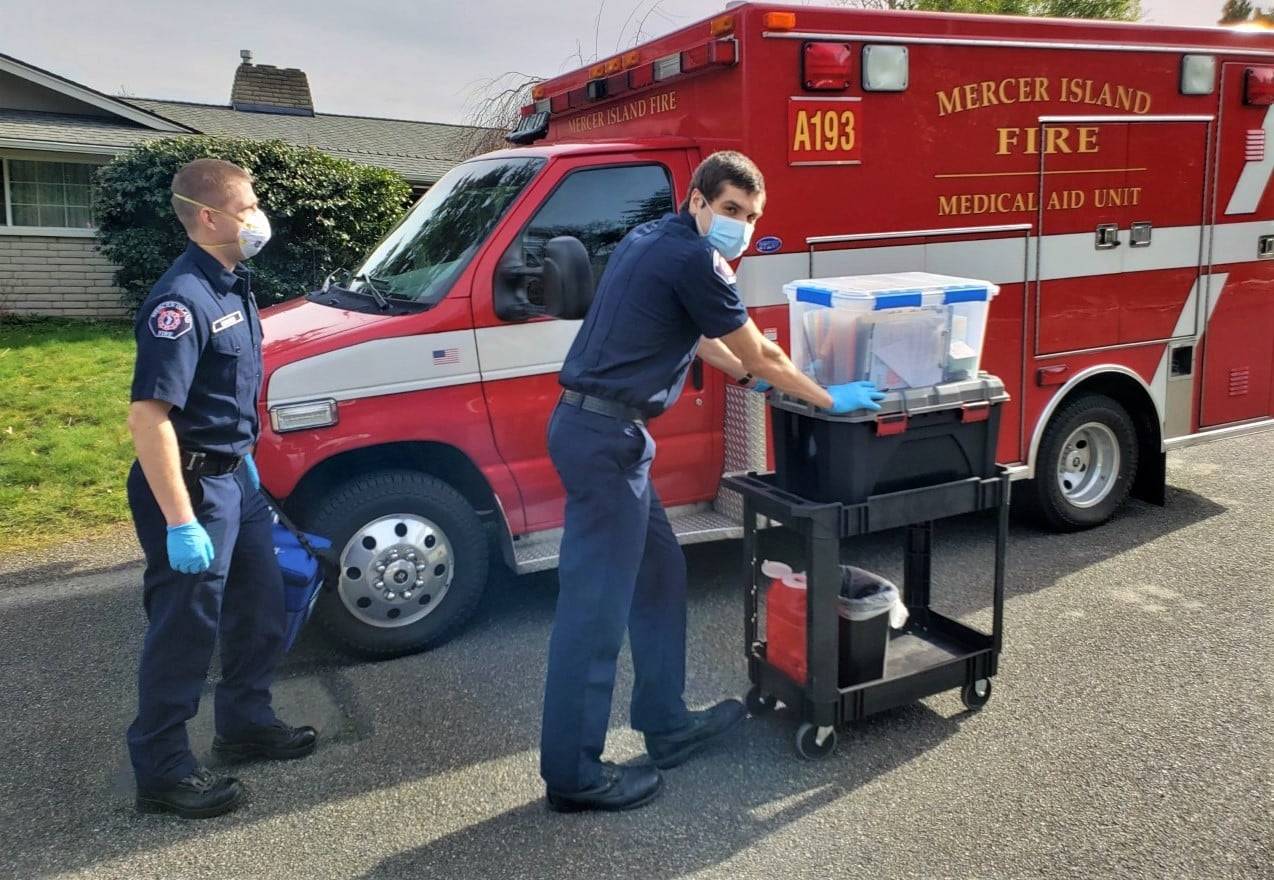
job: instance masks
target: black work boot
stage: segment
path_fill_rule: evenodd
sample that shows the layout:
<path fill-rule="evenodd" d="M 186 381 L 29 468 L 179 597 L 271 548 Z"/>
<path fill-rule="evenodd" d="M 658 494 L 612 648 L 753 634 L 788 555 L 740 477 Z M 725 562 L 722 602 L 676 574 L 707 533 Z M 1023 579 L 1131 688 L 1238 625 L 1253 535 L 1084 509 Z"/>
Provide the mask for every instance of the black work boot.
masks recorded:
<path fill-rule="evenodd" d="M 617 766 L 609 762 L 603 762 L 603 775 L 601 783 L 579 792 L 561 793 L 548 788 L 546 796 L 547 804 L 550 810 L 563 813 L 594 811 L 616 812 L 635 809 L 644 805 L 653 799 L 661 789 L 662 777 L 658 770 L 649 766 Z"/>
<path fill-rule="evenodd" d="M 244 801 L 245 789 L 237 779 L 230 777 L 219 777 L 205 768 L 197 768 L 192 774 L 183 779 L 173 788 L 160 791 L 149 790 L 138 786 L 135 805 L 138 812 L 150 814 L 171 813 L 187 819 L 201 819 L 214 817 L 233 811 Z"/>
<path fill-rule="evenodd" d="M 739 700 L 731 699 L 721 702 L 705 710 L 689 712 L 686 724 L 679 729 L 668 733 L 656 735 L 645 734 L 646 752 L 659 769 L 669 769 L 682 764 L 694 754 L 713 742 L 737 724 L 746 714 L 744 706 Z"/>
<path fill-rule="evenodd" d="M 315 750 L 317 742 L 317 731 L 311 726 L 292 727 L 277 719 L 272 725 L 253 728 L 233 738 L 214 737 L 213 752 L 219 760 L 230 763 L 258 758 L 273 760 L 287 760 L 303 758 Z"/>

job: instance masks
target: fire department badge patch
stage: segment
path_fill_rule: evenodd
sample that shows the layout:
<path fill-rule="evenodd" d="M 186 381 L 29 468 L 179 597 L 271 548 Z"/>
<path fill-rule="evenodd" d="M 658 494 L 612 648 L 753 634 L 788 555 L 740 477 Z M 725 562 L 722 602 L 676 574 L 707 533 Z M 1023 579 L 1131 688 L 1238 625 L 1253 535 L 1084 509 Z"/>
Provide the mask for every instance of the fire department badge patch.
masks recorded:
<path fill-rule="evenodd" d="M 726 283 L 732 285 L 736 284 L 736 276 L 729 264 L 721 254 L 714 249 L 713 254 L 713 267 L 716 274 Z"/>
<path fill-rule="evenodd" d="M 193 329 L 193 317 L 190 310 L 185 304 L 175 301 L 165 301 L 157 305 L 152 312 L 148 320 L 148 327 L 156 338 L 177 339 Z"/>

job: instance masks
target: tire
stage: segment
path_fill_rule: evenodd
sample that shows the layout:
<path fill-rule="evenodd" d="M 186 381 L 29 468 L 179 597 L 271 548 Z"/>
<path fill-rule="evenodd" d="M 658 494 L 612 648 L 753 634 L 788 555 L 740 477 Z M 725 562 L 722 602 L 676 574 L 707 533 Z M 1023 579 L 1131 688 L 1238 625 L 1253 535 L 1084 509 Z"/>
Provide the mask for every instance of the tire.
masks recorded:
<path fill-rule="evenodd" d="M 838 739 L 836 730 L 830 728 L 820 744 L 818 737 L 819 728 L 808 722 L 802 722 L 795 733 L 794 743 L 797 754 L 802 758 L 809 761 L 815 761 L 822 760 L 828 757 L 836 750 Z"/>
<path fill-rule="evenodd" d="M 1026 500 L 1029 507 L 1044 525 L 1056 531 L 1071 532 L 1093 527 L 1108 521 L 1126 500 L 1136 477 L 1139 447 L 1135 424 L 1124 406 L 1106 395 L 1084 394 L 1066 403 L 1055 413 L 1045 430 L 1039 446 L 1035 463 L 1036 476 L 1030 485 Z"/>
<path fill-rule="evenodd" d="M 992 680 L 983 678 L 963 686 L 961 693 L 961 699 L 968 711 L 976 711 L 983 707 L 990 699 L 992 692 Z"/>
<path fill-rule="evenodd" d="M 323 629 L 343 646 L 365 656 L 384 658 L 419 652 L 440 645 L 460 632 L 476 610 L 488 579 L 489 544 L 485 530 L 471 505 L 458 491 L 440 479 L 414 471 L 396 470 L 375 472 L 353 478 L 326 497 L 306 520 L 307 529 L 330 539 L 341 570 L 335 585 L 323 590 L 314 613 Z"/>

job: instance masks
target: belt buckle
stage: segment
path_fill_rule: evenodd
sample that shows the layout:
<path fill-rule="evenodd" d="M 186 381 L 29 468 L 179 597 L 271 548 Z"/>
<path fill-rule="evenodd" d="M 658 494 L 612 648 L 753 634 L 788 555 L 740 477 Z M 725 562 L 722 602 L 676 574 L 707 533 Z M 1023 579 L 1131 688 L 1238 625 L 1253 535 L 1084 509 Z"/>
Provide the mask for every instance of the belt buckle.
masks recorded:
<path fill-rule="evenodd" d="M 206 452 L 196 451 L 187 452 L 188 460 L 183 469 L 192 472 L 201 467 L 207 456 Z"/>

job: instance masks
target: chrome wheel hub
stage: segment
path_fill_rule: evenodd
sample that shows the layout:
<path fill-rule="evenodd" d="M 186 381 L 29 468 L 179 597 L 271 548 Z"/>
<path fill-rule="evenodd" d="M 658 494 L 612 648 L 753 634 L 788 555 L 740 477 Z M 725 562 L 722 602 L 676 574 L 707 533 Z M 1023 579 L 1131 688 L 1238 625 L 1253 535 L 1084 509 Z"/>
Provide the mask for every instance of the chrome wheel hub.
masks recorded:
<path fill-rule="evenodd" d="M 1100 422 L 1089 422 L 1073 431 L 1063 444 L 1057 463 L 1056 480 L 1064 498 L 1075 507 L 1088 508 L 1099 504 L 1111 493 L 1120 472 L 1121 463 L 1119 442 L 1110 427 Z"/>
<path fill-rule="evenodd" d="M 389 628 L 408 625 L 428 615 L 440 604 L 452 581 L 454 573 L 454 555 L 452 545 L 443 531 L 432 520 L 412 514 L 382 517 L 367 524 L 353 534 L 342 550 L 338 593 L 347 610 L 357 619 L 373 626 Z"/>

